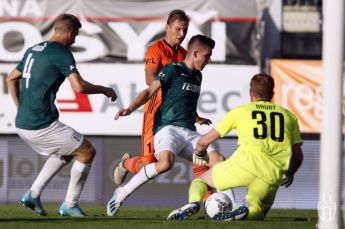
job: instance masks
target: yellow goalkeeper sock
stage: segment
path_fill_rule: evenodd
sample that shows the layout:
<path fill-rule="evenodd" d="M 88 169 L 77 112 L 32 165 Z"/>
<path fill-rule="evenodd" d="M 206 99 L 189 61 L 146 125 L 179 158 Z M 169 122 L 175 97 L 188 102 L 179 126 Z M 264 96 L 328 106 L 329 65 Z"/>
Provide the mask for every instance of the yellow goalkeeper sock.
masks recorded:
<path fill-rule="evenodd" d="M 206 193 L 208 189 L 207 190 L 207 185 L 200 179 L 197 178 L 192 181 L 189 191 L 189 203 L 196 202 L 201 202 Z"/>

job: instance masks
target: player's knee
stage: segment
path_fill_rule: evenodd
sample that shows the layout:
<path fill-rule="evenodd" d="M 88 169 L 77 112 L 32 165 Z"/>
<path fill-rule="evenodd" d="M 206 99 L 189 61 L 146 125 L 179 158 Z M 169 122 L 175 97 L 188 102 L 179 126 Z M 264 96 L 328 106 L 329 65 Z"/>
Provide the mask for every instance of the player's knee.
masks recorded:
<path fill-rule="evenodd" d="M 168 151 L 161 151 L 159 155 L 158 160 L 156 163 L 156 168 L 158 173 L 163 173 L 169 170 L 173 167 L 175 159 L 175 155 L 172 152 Z"/>
<path fill-rule="evenodd" d="M 174 163 L 172 160 L 161 160 L 163 161 L 158 161 L 156 165 L 158 166 L 156 168 L 158 173 L 163 173 L 169 170 L 173 167 Z"/>
<path fill-rule="evenodd" d="M 93 160 L 96 154 L 96 150 L 92 144 L 86 139 L 85 139 L 81 146 L 75 153 L 75 159 L 83 163 L 88 164 L 92 163 Z"/>

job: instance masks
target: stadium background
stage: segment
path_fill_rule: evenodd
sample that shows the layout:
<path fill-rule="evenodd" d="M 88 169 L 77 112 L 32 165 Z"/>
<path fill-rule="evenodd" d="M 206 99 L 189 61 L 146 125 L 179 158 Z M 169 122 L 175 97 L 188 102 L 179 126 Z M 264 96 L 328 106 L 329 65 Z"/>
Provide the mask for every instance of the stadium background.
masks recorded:
<path fill-rule="evenodd" d="M 50 37 L 54 17 L 62 13 L 71 13 L 79 16 L 84 25 L 73 49 L 81 75 L 90 81 L 113 86 L 119 96 L 117 103 L 112 103 L 100 96 L 88 96 L 73 93 L 68 83 L 65 82 L 57 98 L 57 104 L 61 113 L 60 120 L 70 125 L 91 139 L 98 152 L 89 177 L 81 197 L 81 202 L 98 203 L 105 203 L 112 194 L 114 187 L 112 179 L 112 172 L 117 159 L 125 152 L 139 153 L 142 116 L 142 109 L 135 113 L 130 117 L 115 122 L 112 117 L 120 107 L 127 105 L 141 89 L 145 88 L 144 77 L 144 54 L 148 45 L 163 36 L 166 16 L 170 10 L 177 8 L 184 9 L 191 18 L 191 22 L 185 43 L 195 34 L 202 33 L 215 39 L 217 44 L 211 63 L 203 72 L 204 80 L 198 111 L 201 116 L 208 117 L 215 123 L 231 108 L 249 101 L 248 92 L 248 82 L 252 75 L 263 69 L 272 74 L 276 81 L 276 89 L 275 102 L 293 111 L 298 116 L 304 139 L 305 160 L 290 189 L 280 188 L 273 208 L 288 208 L 317 209 L 319 186 L 319 137 L 321 116 L 322 93 L 320 86 L 322 80 L 320 14 L 321 6 L 320 1 L 266 1 L 248 0 L 244 1 L 228 0 L 209 1 L 205 0 L 173 1 L 116 1 L 104 0 L 100 1 L 46 0 L 0 0 L 0 180 L 0 202 L 4 204 L 17 201 L 33 181 L 46 159 L 33 152 L 16 134 L 14 125 L 15 109 L 4 83 L 4 78 L 20 59 L 27 47 Z M 186 202 L 189 184 L 192 179 L 192 169 L 190 164 L 178 159 L 173 170 L 156 178 L 129 198 L 125 205 L 130 206 L 151 207 L 178 206 Z M 59 202 L 64 198 L 69 178 L 69 166 L 53 179 L 42 197 L 44 201 Z M 221 152 L 228 156 L 236 149 L 236 139 L 233 133 L 225 139 L 220 140 L 217 146 Z M 237 200 L 243 199 L 245 190 L 239 188 L 235 191 Z M 198 130 L 203 133 L 210 127 L 203 127 Z M 345 195 L 344 181 L 342 199 Z"/>

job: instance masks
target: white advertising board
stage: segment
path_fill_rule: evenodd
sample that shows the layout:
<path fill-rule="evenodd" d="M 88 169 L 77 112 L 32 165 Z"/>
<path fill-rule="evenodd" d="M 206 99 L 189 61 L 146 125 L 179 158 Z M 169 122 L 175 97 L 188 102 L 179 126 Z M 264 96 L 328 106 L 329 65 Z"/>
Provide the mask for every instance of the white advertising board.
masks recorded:
<path fill-rule="evenodd" d="M 143 64 L 80 64 L 77 66 L 83 78 L 95 84 L 114 87 L 118 95 L 117 101 L 113 103 L 103 95 L 87 95 L 75 94 L 71 88 L 67 79 L 58 91 L 56 103 L 60 113 L 60 121 L 64 122 L 84 134 L 91 135 L 141 135 L 142 119 L 142 107 L 127 117 L 121 117 L 118 121 L 113 120 L 116 113 L 121 107 L 127 107 L 136 95 L 146 87 Z M 218 122 L 229 110 L 239 105 L 249 101 L 249 83 L 253 74 L 258 73 L 259 70 L 257 66 L 240 65 L 215 65 L 210 64 L 203 70 L 203 80 L 201 94 L 199 98 L 198 110 L 199 116 L 211 119 L 214 124 Z M 16 132 L 14 122 L 16 113 L 16 109 L 6 88 L 4 82 L 0 86 L 0 133 L 10 134 Z M 0 64 L 1 74 L 4 77 L 15 65 L 11 64 Z M 210 126 L 197 126 L 198 130 L 203 133 L 210 129 Z"/>

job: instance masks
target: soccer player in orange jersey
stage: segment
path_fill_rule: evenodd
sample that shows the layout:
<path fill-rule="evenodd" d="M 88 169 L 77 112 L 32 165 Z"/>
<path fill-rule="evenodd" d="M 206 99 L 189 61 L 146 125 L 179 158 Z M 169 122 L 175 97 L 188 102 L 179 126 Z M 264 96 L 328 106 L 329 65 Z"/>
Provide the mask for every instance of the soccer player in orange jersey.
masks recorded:
<path fill-rule="evenodd" d="M 149 86 L 155 79 L 160 70 L 169 63 L 174 62 L 180 62 L 184 60 L 187 52 L 181 45 L 187 33 L 189 22 L 189 18 L 183 10 L 174 10 L 169 13 L 165 29 L 166 33 L 164 38 L 156 42 L 148 48 L 146 55 L 145 71 L 146 83 Z M 161 89 L 144 105 L 144 114 L 142 130 L 142 156 L 131 157 L 128 153 L 123 154 L 120 164 L 115 168 L 114 175 L 115 184 L 120 185 L 129 171 L 134 174 L 138 173 L 143 166 L 156 161 L 154 154 L 154 137 L 152 131 L 154 124 L 154 116 L 162 101 L 161 94 Z M 194 165 L 193 169 L 195 178 L 208 169 L 208 167 L 204 166 Z M 210 120 L 197 117 L 196 122 L 200 124 L 211 124 Z"/>

